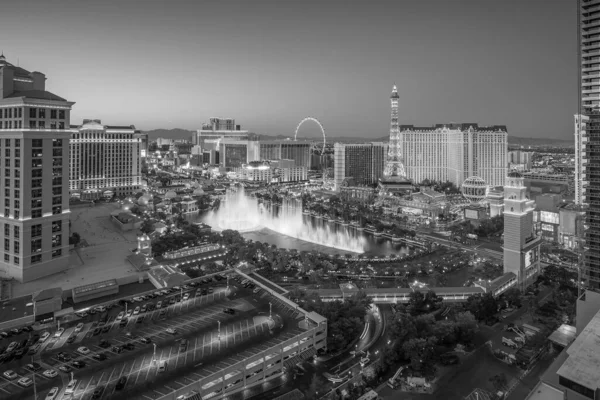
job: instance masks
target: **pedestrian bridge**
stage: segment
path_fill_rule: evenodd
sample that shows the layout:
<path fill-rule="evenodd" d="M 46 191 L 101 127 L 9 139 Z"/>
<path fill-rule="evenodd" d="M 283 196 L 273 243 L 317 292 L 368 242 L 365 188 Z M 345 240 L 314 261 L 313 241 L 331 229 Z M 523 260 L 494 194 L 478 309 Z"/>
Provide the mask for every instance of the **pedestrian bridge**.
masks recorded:
<path fill-rule="evenodd" d="M 470 296 L 478 294 L 484 294 L 485 290 L 480 287 L 441 287 L 437 288 L 414 289 L 406 288 L 379 288 L 363 289 L 363 291 L 368 297 L 372 298 L 374 303 L 379 304 L 408 303 L 410 297 L 410 293 L 414 291 L 420 291 L 424 293 L 431 291 L 435 292 L 437 296 L 442 298 L 444 303 L 458 303 L 465 302 Z M 358 290 L 326 289 L 321 289 L 316 291 L 320 298 L 325 301 L 343 300 L 350 297 L 358 292 Z"/>

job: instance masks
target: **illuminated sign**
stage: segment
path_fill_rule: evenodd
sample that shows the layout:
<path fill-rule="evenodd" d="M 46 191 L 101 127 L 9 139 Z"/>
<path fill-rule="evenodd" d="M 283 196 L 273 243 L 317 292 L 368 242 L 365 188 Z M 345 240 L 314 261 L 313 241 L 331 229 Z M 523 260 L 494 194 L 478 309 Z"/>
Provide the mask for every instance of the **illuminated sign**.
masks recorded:
<path fill-rule="evenodd" d="M 475 219 L 475 220 L 479 219 L 479 215 L 477 210 L 467 209 L 465 209 L 465 218 L 470 219 Z"/>
<path fill-rule="evenodd" d="M 547 223 L 559 225 L 559 214 L 557 213 L 549 212 L 545 211 L 541 211 L 540 214 L 540 220 Z"/>

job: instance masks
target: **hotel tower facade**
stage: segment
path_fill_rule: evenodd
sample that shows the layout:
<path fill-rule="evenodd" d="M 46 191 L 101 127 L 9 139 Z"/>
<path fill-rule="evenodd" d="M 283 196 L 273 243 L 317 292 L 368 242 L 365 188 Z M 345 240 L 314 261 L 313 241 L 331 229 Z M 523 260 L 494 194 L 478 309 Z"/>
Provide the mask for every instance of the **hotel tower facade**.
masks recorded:
<path fill-rule="evenodd" d="M 69 171 L 68 167 L 70 111 L 73 103 L 45 90 L 45 74 L 38 72 L 31 72 L 7 62 L 2 54 L 0 61 L 0 158 L 1 167 L 0 192 L 4 211 L 0 213 L 1 230 L 4 236 L 4 253 L 0 258 L 0 270 L 6 275 L 24 283 L 68 269 L 69 247 Z"/>

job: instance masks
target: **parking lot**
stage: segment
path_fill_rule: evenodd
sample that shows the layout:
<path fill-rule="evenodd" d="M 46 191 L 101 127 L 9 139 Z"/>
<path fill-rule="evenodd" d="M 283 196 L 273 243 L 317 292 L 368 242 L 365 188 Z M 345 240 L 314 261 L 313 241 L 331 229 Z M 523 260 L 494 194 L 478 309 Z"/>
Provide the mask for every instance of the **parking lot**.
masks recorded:
<path fill-rule="evenodd" d="M 0 378 L 0 397 L 33 398 L 33 385 L 23 388 L 17 381 L 25 376 L 35 381 L 39 397 L 44 396 L 53 386 L 60 389 L 57 398 L 62 398 L 72 375 L 77 382 L 69 398 L 78 399 L 100 398 L 104 399 L 121 397 L 145 399 L 155 399 L 244 359 L 248 356 L 295 336 L 300 329 L 292 322 L 275 328 L 269 314 L 269 297 L 263 293 L 258 294 L 232 283 L 229 290 L 223 282 L 211 284 L 212 293 L 201 294 L 201 288 L 190 288 L 150 300 L 126 305 L 128 313 L 145 304 L 174 303 L 162 308 L 131 316 L 122 323 L 116 317 L 126 310 L 124 305 L 71 322 L 59 337 L 52 336 L 41 345 L 41 349 L 35 355 L 11 360 L 3 365 L 3 371 L 12 370 L 18 375 L 15 379 Z M 167 364 L 167 371 L 182 370 L 176 379 L 164 380 L 169 374 L 158 370 L 165 360 Z M 294 313 L 278 311 L 276 304 L 272 313 L 280 312 L 283 321 L 293 322 Z M 39 364 L 40 369 L 34 373 L 26 369 L 26 364 L 32 362 Z M 47 369 L 57 370 L 59 376 L 51 377 L 43 375 Z M 117 382 L 124 377 L 127 381 L 117 390 Z M 191 297 L 187 300 L 176 300 L 187 293 Z M 233 308 L 234 314 L 224 313 L 225 308 Z M 76 325 L 83 322 L 80 332 L 76 332 Z M 140 338 L 148 338 L 151 343 L 142 343 Z M 187 345 L 181 346 L 180 339 L 187 339 Z M 81 361 L 80 370 L 72 365 Z M 175 329 L 175 334 L 168 333 L 166 329 Z M 77 351 L 84 345 L 88 350 Z M 128 350 L 120 347 L 134 345 Z M 96 359 L 105 356 L 104 360 Z"/>

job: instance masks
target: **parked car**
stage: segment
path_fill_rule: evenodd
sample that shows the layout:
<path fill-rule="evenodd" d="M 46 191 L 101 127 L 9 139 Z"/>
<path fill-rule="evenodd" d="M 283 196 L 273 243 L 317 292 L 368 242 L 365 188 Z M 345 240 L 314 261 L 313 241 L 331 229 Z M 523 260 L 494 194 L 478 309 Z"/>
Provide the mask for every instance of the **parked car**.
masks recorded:
<path fill-rule="evenodd" d="M 65 390 L 64 394 L 71 395 L 73 394 L 77 385 L 78 381 L 74 379 L 70 381 Z"/>
<path fill-rule="evenodd" d="M 142 337 L 141 339 L 140 337 L 140 342 L 145 344 L 149 344 L 151 343 L 151 339 L 148 337 Z"/>
<path fill-rule="evenodd" d="M 122 319 L 125 315 L 125 313 L 126 312 L 122 311 L 117 315 L 116 320 L 118 321 Z"/>
<path fill-rule="evenodd" d="M 225 308 L 223 311 L 224 313 L 233 315 L 234 313 L 235 315 L 235 310 L 231 308 Z"/>
<path fill-rule="evenodd" d="M 72 368 L 67 365 L 62 365 L 57 368 L 62 372 L 66 373 L 70 373 L 72 370 Z"/>
<path fill-rule="evenodd" d="M 99 361 L 102 361 L 107 359 L 107 356 L 103 353 L 96 353 L 92 355 L 92 359 L 93 358 Z"/>
<path fill-rule="evenodd" d="M 131 350 L 135 349 L 135 347 L 133 343 L 127 343 L 122 346 L 122 347 L 127 350 Z"/>
<path fill-rule="evenodd" d="M 122 390 L 125 386 L 127 382 L 127 378 L 126 376 L 122 376 L 118 381 L 116 385 L 116 390 Z"/>
<path fill-rule="evenodd" d="M 33 383 L 33 382 L 30 378 L 26 377 L 22 377 L 24 378 L 21 378 L 17 381 L 20 386 L 24 387 L 28 387 L 32 385 Z"/>
<path fill-rule="evenodd" d="M 122 346 L 113 346 L 111 350 L 116 353 L 119 354 L 123 351 L 123 350 Z"/>
<path fill-rule="evenodd" d="M 44 342 L 50 337 L 50 333 L 46 331 L 44 332 L 43 332 L 40 338 L 41 343 L 42 342 Z"/>
<path fill-rule="evenodd" d="M 3 375 L 4 377 L 10 380 L 16 379 L 18 375 L 12 370 L 8 370 L 3 373 Z"/>
<path fill-rule="evenodd" d="M 29 354 L 31 355 L 35 354 L 39 351 L 41 347 L 41 343 L 39 343 L 29 348 L 28 353 Z"/>
<path fill-rule="evenodd" d="M 69 344 L 74 342 L 76 338 L 76 335 L 72 335 L 67 339 L 67 343 L 69 343 Z"/>
<path fill-rule="evenodd" d="M 156 305 L 157 310 L 158 309 L 162 308 L 162 301 L 158 301 Z"/>
<path fill-rule="evenodd" d="M 140 310 L 141 313 L 145 313 L 147 310 L 147 305 L 143 305 Z"/>
<path fill-rule="evenodd" d="M 35 363 L 32 363 L 26 364 L 25 368 L 33 372 L 36 372 L 40 370 L 41 368 L 41 366 L 37 363 L 33 362 Z"/>
<path fill-rule="evenodd" d="M 95 307 L 95 310 L 98 312 L 102 312 L 106 311 L 106 307 L 104 306 L 99 306 Z"/>
<path fill-rule="evenodd" d="M 81 369 L 85 367 L 86 366 L 85 362 L 81 361 L 75 361 L 71 364 L 76 368 Z"/>
<path fill-rule="evenodd" d="M 82 346 L 77 349 L 77 352 L 83 355 L 86 355 L 90 353 L 90 350 L 86 347 Z"/>
<path fill-rule="evenodd" d="M 55 338 L 59 338 L 64 332 L 65 331 L 64 327 L 59 328 L 55 333 L 54 336 Z"/>
<path fill-rule="evenodd" d="M 177 330 L 173 328 L 167 328 L 166 331 L 166 333 L 168 333 L 172 335 L 176 335 L 177 334 Z"/>
<path fill-rule="evenodd" d="M 100 341 L 99 346 L 103 348 L 111 347 L 110 346 L 110 342 L 106 340 L 104 340 L 104 339 Z"/>
<path fill-rule="evenodd" d="M 133 312 L 133 315 L 138 315 L 140 312 L 140 308 L 139 306 L 135 308 Z"/>
<path fill-rule="evenodd" d="M 57 376 L 58 374 L 58 372 L 56 370 L 52 369 L 48 369 L 43 372 L 43 375 L 48 378 L 53 378 Z"/>
<path fill-rule="evenodd" d="M 99 399 L 102 395 L 104 393 L 105 387 L 103 386 L 99 386 L 95 388 L 92 394 L 92 399 Z"/>
<path fill-rule="evenodd" d="M 78 323 L 75 328 L 75 332 L 77 333 L 81 331 L 83 329 L 84 325 L 83 323 Z"/>
<path fill-rule="evenodd" d="M 181 339 L 179 346 L 179 352 L 183 352 L 187 350 L 188 341 L 185 339 Z"/>
<path fill-rule="evenodd" d="M 45 398 L 45 400 L 55 400 L 56 396 L 57 397 L 59 390 L 59 388 L 57 387 L 53 387 L 47 394 Z"/>

